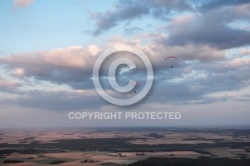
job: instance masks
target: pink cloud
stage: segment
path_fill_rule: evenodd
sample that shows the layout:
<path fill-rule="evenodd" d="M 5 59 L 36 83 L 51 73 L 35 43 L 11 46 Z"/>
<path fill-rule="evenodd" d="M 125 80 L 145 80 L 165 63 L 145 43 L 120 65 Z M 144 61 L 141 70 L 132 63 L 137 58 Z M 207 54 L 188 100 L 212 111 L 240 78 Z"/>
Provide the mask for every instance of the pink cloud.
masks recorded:
<path fill-rule="evenodd" d="M 24 8 L 29 6 L 35 1 L 33 0 L 14 0 L 14 6 L 18 8 Z"/>

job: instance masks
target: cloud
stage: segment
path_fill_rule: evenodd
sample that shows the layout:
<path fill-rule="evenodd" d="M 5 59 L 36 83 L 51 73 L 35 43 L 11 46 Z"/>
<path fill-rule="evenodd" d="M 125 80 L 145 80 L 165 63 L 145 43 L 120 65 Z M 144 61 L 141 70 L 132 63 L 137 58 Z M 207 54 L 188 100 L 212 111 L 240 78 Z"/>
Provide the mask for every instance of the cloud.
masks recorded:
<path fill-rule="evenodd" d="M 107 104 L 107 103 L 102 100 L 103 99 L 96 97 L 98 96 L 96 92 L 95 91 L 81 90 L 63 91 L 65 90 L 53 91 L 37 90 L 34 90 L 30 91 L 22 91 L 20 96 L 14 98 L 1 100 L 0 103 L 1 104 L 27 108 L 37 108 L 45 110 L 54 111 L 69 111 L 85 109 L 92 108 L 99 108 Z"/>
<path fill-rule="evenodd" d="M 14 0 L 14 6 L 17 8 L 25 8 L 29 6 L 33 3 L 34 3 L 34 0 Z"/>
<path fill-rule="evenodd" d="M 207 96 L 208 93 L 219 92 L 229 90 L 235 90 L 237 91 L 249 85 L 244 82 L 249 82 L 250 75 L 249 58 L 241 58 L 237 57 L 227 58 L 226 51 L 207 45 L 200 45 L 198 48 L 196 44 L 176 45 L 169 45 L 157 36 L 155 38 L 150 35 L 146 36 L 153 39 L 153 40 L 145 45 L 140 45 L 139 42 L 134 42 L 134 45 L 144 51 L 150 58 L 155 70 L 155 82 L 152 91 L 146 100 L 147 103 L 156 102 L 182 104 L 201 103 L 211 103 L 220 101 L 233 100 L 233 98 L 229 96 L 222 97 L 217 99 Z M 174 69 L 170 69 L 170 65 L 164 59 L 168 56 L 173 56 L 171 55 L 177 56 L 180 60 L 174 63 Z M 249 55 L 249 49 L 240 49 L 239 54 Z M 127 43 L 127 42 L 117 37 L 112 40 L 115 44 L 121 42 Z"/>
<path fill-rule="evenodd" d="M 114 5 L 114 8 L 103 13 L 90 13 L 90 17 L 95 21 L 96 28 L 93 32 L 92 35 L 97 36 L 106 31 L 117 25 L 119 23 L 123 21 L 131 21 L 137 19 L 142 19 L 143 16 L 151 15 L 157 18 L 166 19 L 167 19 L 169 13 L 173 11 L 177 11 L 182 12 L 190 10 L 193 10 L 191 4 L 185 1 L 178 0 L 174 1 L 154 0 L 143 0 L 145 1 L 137 0 L 120 0 L 119 2 Z"/>
<path fill-rule="evenodd" d="M 151 42 L 146 43 L 148 44 L 142 45 L 141 42 L 140 37 L 138 37 L 127 40 L 118 36 L 114 36 L 108 40 L 109 47 L 110 46 L 128 45 L 136 47 L 140 49 L 148 55 L 156 71 L 157 70 L 162 70 L 167 68 L 167 62 L 165 61 L 166 57 L 171 56 L 177 56 L 179 60 L 176 64 L 178 68 L 181 65 L 185 64 L 185 61 L 198 61 L 204 63 L 208 63 L 217 61 L 221 61 L 225 60 L 225 51 L 223 50 L 219 50 L 217 49 L 206 45 L 198 47 L 196 45 L 192 44 L 187 45 L 183 46 L 178 46 L 168 45 L 165 41 L 165 37 L 158 37 L 157 35 L 153 34 L 145 34 L 146 37 L 141 37 L 143 40 L 146 38 L 146 41 L 149 37 Z"/>
<path fill-rule="evenodd" d="M 239 90 L 247 86 L 246 82 L 249 82 L 250 74 L 249 59 L 237 57 L 233 57 L 229 58 L 225 56 L 226 52 L 217 48 L 206 45 L 202 45 L 198 48 L 195 44 L 177 45 L 168 45 L 165 41 L 165 36 L 161 37 L 153 34 L 149 34 L 145 36 L 154 39 L 143 45 L 140 44 L 140 38 L 134 41 L 124 39 L 118 36 L 114 36 L 108 41 L 108 45 L 118 47 L 122 44 L 130 45 L 137 47 L 147 54 L 153 64 L 155 72 L 155 83 L 150 93 L 140 104 L 151 103 L 160 103 L 182 105 L 195 103 L 200 104 L 212 103 L 220 101 L 234 100 L 232 96 L 228 95 L 223 95 L 217 98 L 208 94 L 226 91 Z M 58 84 L 63 85 L 68 85 L 70 90 L 60 90 L 54 91 L 43 89 L 30 90 L 27 88 L 16 93 L 21 95 L 18 98 L 2 100 L 2 104 L 14 105 L 23 107 L 38 108 L 49 110 L 63 111 L 76 110 L 83 108 L 92 109 L 100 109 L 109 103 L 103 101 L 100 96 L 95 93 L 93 83 L 91 79 L 93 66 L 99 52 L 104 49 L 95 45 L 91 45 L 87 47 L 74 46 L 70 47 L 39 52 L 14 55 L 0 59 L 0 63 L 8 67 L 11 71 L 12 76 L 28 79 L 33 78 L 39 82 L 44 80 L 50 82 L 56 87 Z M 123 80 L 136 80 L 145 81 L 145 70 L 139 67 L 137 71 L 121 72 L 119 77 Z M 103 85 L 110 95 L 116 95 L 109 85 L 107 87 L 108 81 L 107 74 L 109 63 L 105 63 L 104 67 L 101 73 L 101 81 L 107 81 Z M 165 58 L 172 55 L 177 56 L 179 61 L 175 62 L 173 70 L 168 64 Z M 249 49 L 238 49 L 240 54 L 249 54 Z M 117 56 L 123 56 L 130 57 L 130 54 L 117 54 Z M 138 87 L 138 92 L 143 88 Z M 243 100 L 248 100 L 245 96 Z M 239 95 L 239 98 L 244 97 Z"/>
<path fill-rule="evenodd" d="M 246 19 L 246 20 L 250 18 L 250 13 L 247 11 L 250 9 L 250 5 L 246 5 L 241 11 L 242 6 L 230 7 L 231 8 L 219 9 L 213 10 L 204 14 L 193 14 L 190 18 L 183 21 L 173 21 L 166 27 L 166 31 L 167 31 L 169 35 L 166 39 L 166 43 L 174 45 L 183 45 L 192 43 L 198 45 L 208 45 L 220 49 L 225 49 L 238 47 L 245 46 L 250 44 L 250 31 L 245 30 L 241 29 L 236 29 L 229 26 L 228 24 L 236 20 L 242 20 Z"/>
<path fill-rule="evenodd" d="M 160 32 L 165 34 L 165 42 L 169 45 L 182 45 L 191 44 L 199 46 L 207 45 L 219 49 L 226 49 L 250 45 L 250 31 L 247 29 L 241 29 L 230 26 L 230 24 L 236 21 L 249 20 L 250 18 L 250 4 L 246 1 L 218 1 L 200 2 L 200 6 L 194 3 L 192 4 L 187 1 L 164 1 L 160 0 L 148 1 L 132 1 L 119 1 L 112 9 L 102 13 L 92 13 L 91 17 L 95 20 L 96 28 L 92 34 L 96 36 L 99 35 L 103 32 L 108 30 L 120 23 L 133 21 L 135 19 L 141 19 L 145 16 L 151 16 L 157 19 L 164 20 L 166 24 L 165 28 L 162 28 Z M 133 27 L 125 29 L 125 34 L 137 33 L 141 32 Z M 174 11 L 179 13 L 173 16 Z M 186 11 L 190 13 L 180 14 Z M 219 8 L 215 6 L 219 4 Z"/>
<path fill-rule="evenodd" d="M 78 46 L 74 46 L 62 49 L 53 49 L 55 50 L 36 52 L 23 54 L 13 55 L 4 58 L 0 58 L 0 64 L 7 64 L 7 66 L 13 70 L 12 75 L 18 77 L 22 76 L 23 77 L 33 77 L 39 80 L 51 81 L 51 82 L 60 84 L 66 83 L 72 86 L 83 86 L 89 86 L 90 83 L 83 83 L 87 80 L 91 81 L 90 79 L 92 71 L 92 67 L 95 61 L 95 56 L 100 50 L 96 45 L 91 45 L 87 48 L 80 47 Z"/>
<path fill-rule="evenodd" d="M 0 77 L 0 91 L 5 92 L 13 92 L 17 90 L 17 88 L 21 86 L 22 84 L 16 81 L 12 81 L 8 80 L 5 79 Z"/>
<path fill-rule="evenodd" d="M 187 1 L 179 0 L 171 1 L 159 0 L 155 0 L 151 1 L 149 0 L 148 3 L 150 3 L 151 13 L 152 16 L 158 19 L 169 20 L 170 18 L 169 14 L 171 14 L 171 12 L 178 12 L 180 13 L 189 11 L 189 12 L 194 10 L 191 3 Z"/>
<path fill-rule="evenodd" d="M 189 64 L 191 65 L 186 64 L 185 67 L 178 68 L 174 71 L 170 71 L 170 68 L 163 70 L 157 71 L 155 80 L 155 84 L 151 94 L 148 100 L 151 102 L 160 102 L 167 103 L 178 104 L 205 103 L 212 103 L 220 101 L 234 100 L 232 96 L 227 96 L 227 93 L 224 91 L 238 91 L 250 85 L 246 82 L 250 82 L 250 68 L 247 64 L 240 66 L 236 68 L 233 66 L 227 66 L 234 61 L 233 60 L 228 62 L 227 61 L 218 63 Z M 225 94 L 220 98 L 215 98 L 206 95 L 211 93 L 220 93 Z M 190 71 L 184 71 L 188 67 Z M 249 94 L 249 90 L 245 92 Z"/>
<path fill-rule="evenodd" d="M 14 69 L 11 75 L 15 77 L 19 77 L 22 78 L 25 74 L 25 70 L 22 68 L 17 68 L 15 69 Z"/>
<path fill-rule="evenodd" d="M 96 30 L 94 30 L 92 34 L 95 36 L 97 36 L 103 32 L 115 26 L 118 22 L 131 19 L 142 18 L 142 16 L 149 13 L 149 12 L 148 8 L 146 4 L 138 3 L 136 2 L 138 1 L 120 1 L 115 7 L 115 9 L 107 11 L 104 13 L 92 13 L 91 12 L 90 17 L 95 20 L 95 23 L 97 27 Z"/>
<path fill-rule="evenodd" d="M 204 1 L 206 2 L 202 5 L 198 7 L 199 11 L 202 12 L 208 12 L 208 11 L 220 8 L 222 8 L 230 6 L 243 5 L 249 3 L 249 1 L 247 0 L 233 0 L 229 1 L 221 0 L 211 0 L 209 1 Z"/>
<path fill-rule="evenodd" d="M 125 28 L 124 31 L 126 35 L 133 35 L 143 31 L 144 30 L 138 27 L 132 27 L 130 28 Z"/>

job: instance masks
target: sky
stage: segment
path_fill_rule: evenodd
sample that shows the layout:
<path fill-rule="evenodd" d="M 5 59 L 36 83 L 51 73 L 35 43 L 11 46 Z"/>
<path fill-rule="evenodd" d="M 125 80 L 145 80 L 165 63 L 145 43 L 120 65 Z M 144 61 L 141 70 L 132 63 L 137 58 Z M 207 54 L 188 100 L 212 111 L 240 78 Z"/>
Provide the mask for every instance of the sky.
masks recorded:
<path fill-rule="evenodd" d="M 45 127 L 78 127 L 161 126 L 185 126 L 228 125 L 233 126 L 250 125 L 250 3 L 246 0 L 235 0 L 231 1 L 221 0 L 182 0 L 165 1 L 161 0 L 109 0 L 105 1 L 97 0 L 0 0 L 0 128 Z M 109 103 L 101 98 L 95 89 L 92 76 L 93 67 L 97 58 L 106 48 L 129 45 L 140 49 L 146 54 L 152 63 L 154 70 L 154 84 L 148 95 L 140 102 L 131 106 L 121 107 Z M 182 119 L 176 120 L 68 120 L 68 112 L 97 112 L 133 111 L 141 112 L 150 111 L 176 111 L 182 113 Z M 136 88 L 139 93 L 145 81 L 145 69 L 142 65 L 137 71 L 127 70 L 123 66 L 118 73 L 122 85 L 127 83 L 132 79 L 143 83 Z M 117 95 L 108 84 L 106 70 L 108 63 L 103 68 L 101 78 L 106 89 L 110 94 Z M 169 56 L 176 56 L 178 60 L 164 60 Z M 129 57 L 132 55 L 122 53 L 114 56 Z M 130 93 L 124 96 L 129 97 L 136 94 Z"/>

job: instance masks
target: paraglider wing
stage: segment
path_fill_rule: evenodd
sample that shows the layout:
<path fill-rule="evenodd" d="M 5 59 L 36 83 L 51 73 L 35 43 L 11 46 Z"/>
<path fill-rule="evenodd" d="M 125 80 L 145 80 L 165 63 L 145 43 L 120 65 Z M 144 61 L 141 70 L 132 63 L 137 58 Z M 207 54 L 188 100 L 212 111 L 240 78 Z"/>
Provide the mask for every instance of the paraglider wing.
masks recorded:
<path fill-rule="evenodd" d="M 174 58 L 178 60 L 178 58 L 174 56 L 170 56 L 166 58 L 165 61 L 169 58 Z"/>

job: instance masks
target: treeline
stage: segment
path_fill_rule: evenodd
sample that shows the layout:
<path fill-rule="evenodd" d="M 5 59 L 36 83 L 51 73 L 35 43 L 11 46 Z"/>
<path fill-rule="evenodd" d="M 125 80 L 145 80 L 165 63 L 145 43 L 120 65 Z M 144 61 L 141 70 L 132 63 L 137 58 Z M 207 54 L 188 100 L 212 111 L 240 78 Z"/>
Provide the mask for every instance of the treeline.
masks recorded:
<path fill-rule="evenodd" d="M 211 159 L 207 158 L 203 159 L 196 159 L 178 158 L 150 158 L 145 160 L 136 162 L 129 165 L 130 166 L 249 166 L 250 160 L 250 159 L 231 159 L 223 158 Z"/>

